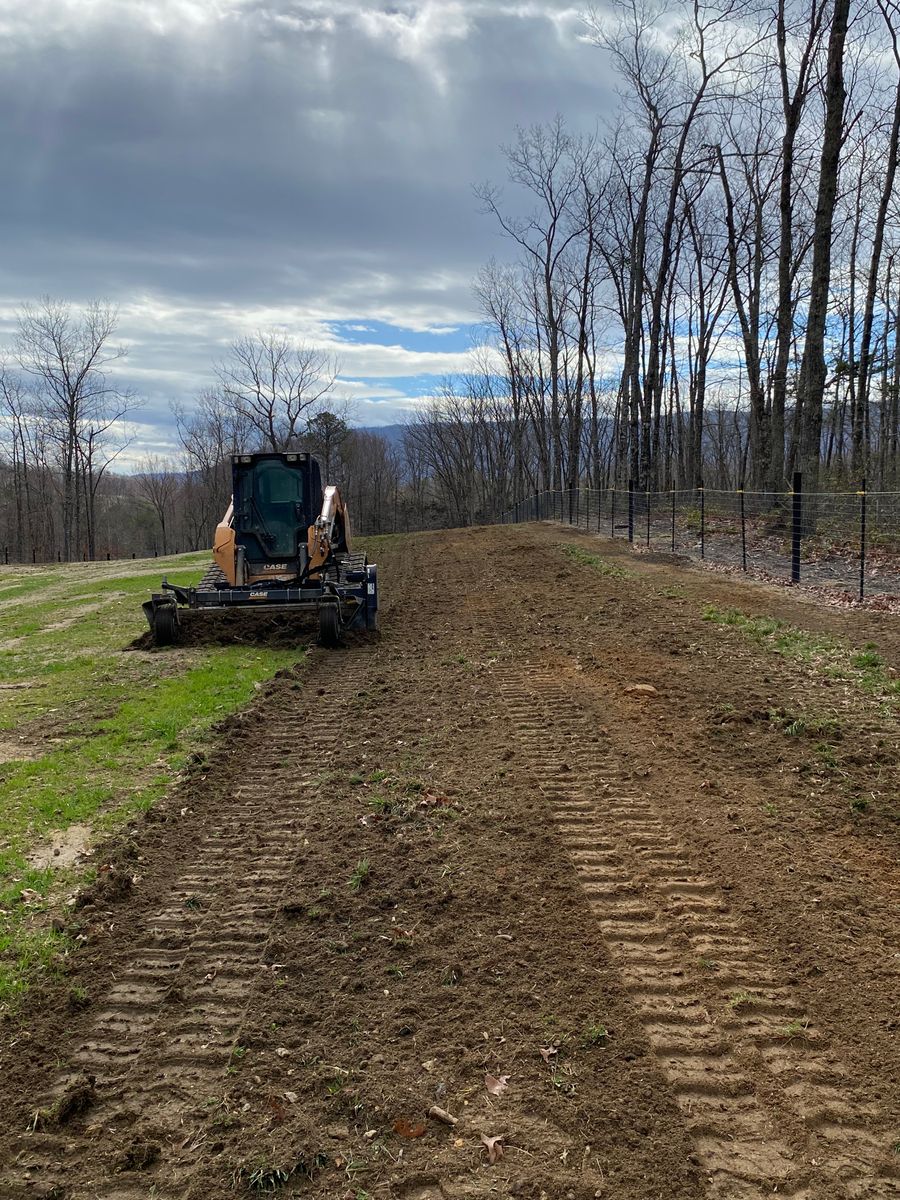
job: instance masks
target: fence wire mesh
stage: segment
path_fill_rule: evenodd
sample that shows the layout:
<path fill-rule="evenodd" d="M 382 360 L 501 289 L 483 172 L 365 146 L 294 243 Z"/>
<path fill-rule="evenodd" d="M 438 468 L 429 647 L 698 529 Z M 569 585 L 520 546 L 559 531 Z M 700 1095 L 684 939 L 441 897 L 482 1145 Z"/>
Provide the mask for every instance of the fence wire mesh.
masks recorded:
<path fill-rule="evenodd" d="M 900 492 L 858 491 L 803 493 L 801 477 L 796 475 L 792 492 L 729 491 L 704 488 L 651 492 L 628 488 L 589 489 L 579 488 L 538 493 L 515 504 L 500 519 L 505 522 L 552 520 L 611 538 L 626 538 L 638 548 L 690 557 L 768 578 L 838 590 L 860 598 L 879 595 L 900 598 Z"/>

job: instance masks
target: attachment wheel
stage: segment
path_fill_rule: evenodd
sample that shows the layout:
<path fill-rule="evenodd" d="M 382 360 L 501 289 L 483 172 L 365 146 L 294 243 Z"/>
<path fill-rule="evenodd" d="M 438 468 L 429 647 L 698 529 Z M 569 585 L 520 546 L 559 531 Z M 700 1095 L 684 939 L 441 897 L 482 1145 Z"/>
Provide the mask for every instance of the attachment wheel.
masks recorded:
<path fill-rule="evenodd" d="M 333 648 L 340 644 L 342 626 L 339 605 L 337 601 L 327 601 L 319 604 L 319 641 L 320 645 Z"/>
<path fill-rule="evenodd" d="M 158 605 L 153 615 L 152 634 L 154 643 L 158 646 L 166 646 L 174 644 L 177 640 L 179 627 L 177 610 L 175 604 Z"/>

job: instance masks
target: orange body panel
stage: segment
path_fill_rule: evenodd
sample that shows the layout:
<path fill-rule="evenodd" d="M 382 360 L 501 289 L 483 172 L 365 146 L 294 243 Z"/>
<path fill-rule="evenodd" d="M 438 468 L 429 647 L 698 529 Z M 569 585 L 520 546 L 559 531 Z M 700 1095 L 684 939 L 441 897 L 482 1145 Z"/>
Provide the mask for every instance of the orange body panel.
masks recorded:
<path fill-rule="evenodd" d="M 232 586 L 236 586 L 236 559 L 235 534 L 231 524 L 233 513 L 233 507 L 231 503 L 221 522 L 217 525 L 214 537 L 213 552 L 214 561 Z"/>

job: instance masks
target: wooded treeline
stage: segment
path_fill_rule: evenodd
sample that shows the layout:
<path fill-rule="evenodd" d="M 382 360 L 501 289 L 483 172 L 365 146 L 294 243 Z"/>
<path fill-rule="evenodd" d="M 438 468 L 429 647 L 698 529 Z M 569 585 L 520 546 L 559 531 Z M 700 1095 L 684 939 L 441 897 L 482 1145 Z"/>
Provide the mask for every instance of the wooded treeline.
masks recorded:
<path fill-rule="evenodd" d="M 110 366 L 126 353 L 115 341 L 116 312 L 98 301 L 81 310 L 54 299 L 22 307 L 12 353 L 0 366 L 0 560 L 45 562 L 170 553 L 207 547 L 231 497 L 231 455 L 256 450 L 309 450 L 319 458 L 327 481 L 341 483 L 360 528 L 375 533 L 441 522 L 428 479 L 410 482 L 399 447 L 374 432 L 355 429 L 330 404 L 337 368 L 327 355 L 280 332 L 263 332 L 237 340 L 213 372 L 213 385 L 189 406 L 173 405 L 172 424 L 179 448 L 169 455 L 138 455 L 138 471 L 116 471 L 116 463 L 127 449 L 132 460 L 140 447 L 139 431 L 130 421 L 139 415 L 140 398 L 116 385 Z"/>
<path fill-rule="evenodd" d="M 490 388 L 509 400 L 509 466 L 517 495 L 552 488 L 634 481 L 641 488 L 691 487 L 703 478 L 714 485 L 785 491 L 793 470 L 802 468 L 809 490 L 869 476 L 870 486 L 897 487 L 900 424 L 900 218 L 896 190 L 900 109 L 900 62 L 896 0 L 714 0 L 676 6 L 645 0 L 612 0 L 587 18 L 590 36 L 616 71 L 617 109 L 593 137 L 573 137 L 561 117 L 546 126 L 521 131 L 506 152 L 510 190 L 484 185 L 478 195 L 515 250 L 513 261 L 485 266 L 476 289 L 502 364 Z"/>
<path fill-rule="evenodd" d="M 476 499 L 475 474 L 482 480 L 492 470 L 480 454 L 470 463 L 434 453 L 441 446 L 469 445 L 476 425 L 467 420 L 461 439 L 444 426 L 440 439 L 421 439 L 413 429 L 400 441 L 351 426 L 332 396 L 338 365 L 326 354 L 281 332 L 261 332 L 238 339 L 211 373 L 211 386 L 190 405 L 173 405 L 172 426 L 178 448 L 166 456 L 137 454 L 138 469 L 127 473 L 115 469 L 125 450 L 133 461 L 139 449 L 139 398 L 118 386 L 110 367 L 126 353 L 116 341 L 116 311 L 99 301 L 79 310 L 61 301 L 48 299 L 21 308 L 13 351 L 0 366 L 0 561 L 61 561 L 161 554 L 206 548 L 230 500 L 232 455 L 257 450 L 310 450 L 321 463 L 324 480 L 341 485 L 358 532 L 378 534 L 492 518 L 481 503 L 483 481 Z"/>

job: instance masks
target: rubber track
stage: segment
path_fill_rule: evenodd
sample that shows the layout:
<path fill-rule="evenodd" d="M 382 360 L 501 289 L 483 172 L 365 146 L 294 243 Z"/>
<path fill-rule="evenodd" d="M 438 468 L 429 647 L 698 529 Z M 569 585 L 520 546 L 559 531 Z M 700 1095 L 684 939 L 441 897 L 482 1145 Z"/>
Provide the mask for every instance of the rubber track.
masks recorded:
<path fill-rule="evenodd" d="M 208 568 L 197 586 L 199 591 L 210 591 L 229 586 L 228 582 L 224 574 L 218 566 L 213 563 Z"/>
<path fill-rule="evenodd" d="M 103 1153 L 127 1147 L 129 1126 L 138 1112 L 143 1122 L 172 1128 L 177 1112 L 184 1114 L 223 1093 L 226 1074 L 258 981 L 268 969 L 266 958 L 271 928 L 283 902 L 284 891 L 297 876 L 305 819 L 314 813 L 306 785 L 316 778 L 330 758 L 335 730 L 344 718 L 343 708 L 356 693 L 365 674 L 365 647 L 335 655 L 322 654 L 310 667 L 307 686 L 325 686 L 330 702 L 304 716 L 302 737 L 298 737 L 297 717 L 281 708 L 267 728 L 264 751 L 255 751 L 245 782 L 236 787 L 203 840 L 194 861 L 173 886 L 166 904 L 147 920 L 144 931 L 101 1001 L 90 1035 L 73 1055 L 68 1071 L 59 1073 L 43 1103 L 49 1107 L 62 1092 L 76 1071 L 95 1076 L 98 1101 L 87 1119 L 103 1129 Z M 30 1133 L 23 1137 L 20 1164 L 35 1162 L 34 1174 L 45 1186 L 66 1184 L 65 1133 Z M 184 1194 L 193 1171 L 201 1169 L 201 1155 L 184 1151 L 193 1130 L 186 1124 L 181 1152 L 177 1141 L 163 1147 L 163 1160 L 153 1175 L 157 1200 L 174 1200 Z M 66 1200 L 147 1200 L 148 1180 L 100 1175 L 88 1190 L 65 1189 Z M 32 1196 L 34 1192 L 0 1176 L 0 1196 Z M 248 870 L 247 847 L 253 847 L 253 866 Z M 297 707 L 305 705 L 304 694 L 297 692 Z"/>
<path fill-rule="evenodd" d="M 709 1195 L 717 1200 L 758 1200 L 773 1194 L 798 1200 L 883 1200 L 900 1195 L 897 1170 L 875 1166 L 888 1158 L 888 1132 L 879 1129 L 876 1111 L 856 1095 L 845 1068 L 807 1016 L 799 996 L 780 980 L 730 911 L 724 894 L 709 875 L 698 872 L 649 799 L 640 795 L 600 743 L 590 717 L 554 674 L 536 662 L 494 666 L 491 673 L 528 772 L 538 781 L 653 1049 L 669 1081 L 708 1180 Z M 713 1008 L 690 980 L 707 963 L 719 1001 Z"/>

